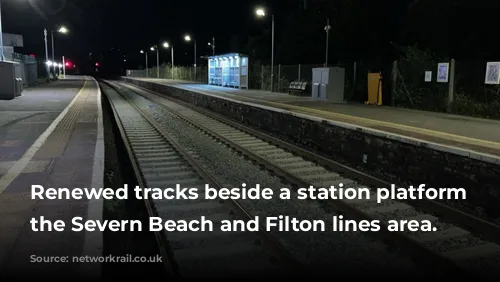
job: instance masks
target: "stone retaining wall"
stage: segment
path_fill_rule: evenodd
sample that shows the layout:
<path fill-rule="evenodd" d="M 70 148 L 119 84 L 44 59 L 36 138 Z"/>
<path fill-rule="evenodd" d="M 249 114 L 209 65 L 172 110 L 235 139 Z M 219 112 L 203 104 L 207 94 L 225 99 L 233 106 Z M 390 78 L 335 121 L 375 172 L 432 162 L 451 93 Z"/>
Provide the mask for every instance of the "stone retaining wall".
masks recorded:
<path fill-rule="evenodd" d="M 370 134 L 363 131 L 297 117 L 280 111 L 233 101 L 222 98 L 155 83 L 127 78 L 122 78 L 125 81 L 204 108 L 251 127 L 260 130 L 301 147 L 312 151 L 392 183 L 403 185 L 414 185 L 425 184 L 429 187 L 462 187 L 467 189 L 467 201 L 451 202 L 446 203 L 466 210 L 487 219 L 494 220 L 500 217 L 500 209 L 496 208 L 500 201 L 499 185 L 500 181 L 500 165 L 487 162 L 447 152 L 443 152 L 420 145 L 399 141 Z"/>

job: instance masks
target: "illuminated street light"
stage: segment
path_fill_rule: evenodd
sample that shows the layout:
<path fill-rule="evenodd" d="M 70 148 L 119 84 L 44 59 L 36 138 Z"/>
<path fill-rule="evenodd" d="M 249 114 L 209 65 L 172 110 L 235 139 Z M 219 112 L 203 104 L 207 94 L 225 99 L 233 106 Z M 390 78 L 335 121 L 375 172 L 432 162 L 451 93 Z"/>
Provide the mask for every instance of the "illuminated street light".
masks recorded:
<path fill-rule="evenodd" d="M 63 34 L 67 34 L 69 31 L 66 27 L 62 26 L 56 31 L 51 29 L 52 50 L 52 61 L 55 61 L 55 55 L 54 38 L 54 32 L 62 33 Z M 46 54 L 47 59 L 48 59 L 48 55 L 47 40 L 47 29 L 44 29 L 45 44 Z M 54 69 L 56 66 L 58 65 L 54 65 Z M 54 70 L 55 72 L 55 69 Z"/>
<path fill-rule="evenodd" d="M 264 9 L 263 8 L 260 8 L 256 9 L 256 15 L 260 17 L 264 17 L 266 14 Z"/>
<path fill-rule="evenodd" d="M 157 57 L 157 78 L 160 78 L 159 57 L 159 49 L 161 49 L 157 46 L 159 45 L 155 45 L 150 48 L 151 51 L 155 51 L 156 49 Z M 161 45 L 165 48 L 169 48 L 170 46 L 168 42 L 165 42 Z M 173 51 L 173 48 L 172 49 Z M 173 55 L 172 56 L 173 58 Z"/>
<path fill-rule="evenodd" d="M 196 48 L 197 44 L 195 39 L 194 41 L 194 72 L 195 82 L 196 80 L 196 66 L 197 64 L 196 65 L 197 55 L 197 46 Z M 191 41 L 191 37 L 188 35 L 187 35 L 184 37 L 185 41 L 189 42 Z"/>
<path fill-rule="evenodd" d="M 325 67 L 329 66 L 328 65 L 329 43 L 329 33 L 331 29 L 330 23 L 330 19 L 328 17 L 327 21 L 327 25 L 325 26 L 326 36 L 326 46 L 325 63 Z"/>
<path fill-rule="evenodd" d="M 157 78 L 159 78 L 159 49 L 157 45 L 154 46 L 150 48 L 151 51 L 155 51 L 156 49 L 157 59 L 157 67 L 156 65 L 157 71 Z"/>
<path fill-rule="evenodd" d="M 274 55 L 275 35 L 275 30 L 274 25 L 275 27 L 274 13 L 272 16 L 272 41 L 271 68 L 271 92 L 275 91 L 274 90 Z M 259 17 L 265 17 L 266 15 L 266 13 L 264 9 L 262 8 L 257 8 L 256 11 L 256 15 Z"/>
<path fill-rule="evenodd" d="M 145 59 L 146 65 L 145 70 L 146 68 L 146 77 L 148 77 L 149 76 L 148 71 L 148 56 L 147 52 L 146 52 L 143 50 L 140 51 L 141 54 L 145 54 Z"/>
<path fill-rule="evenodd" d="M 172 62 L 171 69 L 172 75 L 172 79 L 174 79 L 174 47 L 169 45 L 169 43 L 168 42 L 164 42 L 163 45 L 164 48 L 171 48 L 171 56 Z"/>
<path fill-rule="evenodd" d="M 60 33 L 67 34 L 69 32 L 67 28 L 63 26 L 57 31 Z"/>
<path fill-rule="evenodd" d="M 208 42 L 208 46 L 211 46 L 213 52 L 213 56 L 215 56 L 215 37 L 213 37 L 212 40 L 212 42 Z"/>

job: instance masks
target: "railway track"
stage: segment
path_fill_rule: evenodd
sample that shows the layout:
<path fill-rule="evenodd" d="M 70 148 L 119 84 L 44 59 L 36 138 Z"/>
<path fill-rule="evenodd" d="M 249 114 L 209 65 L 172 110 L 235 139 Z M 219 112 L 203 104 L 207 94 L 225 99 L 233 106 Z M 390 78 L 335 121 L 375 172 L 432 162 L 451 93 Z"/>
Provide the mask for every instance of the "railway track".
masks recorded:
<path fill-rule="evenodd" d="M 373 193 L 369 200 L 331 200 L 327 202 L 344 214 L 346 218 L 358 220 L 379 220 L 383 222 L 390 220 L 430 220 L 438 232 L 389 232 L 383 227 L 376 234 L 390 240 L 391 243 L 405 250 L 419 262 L 440 271 L 447 271 L 461 277 L 476 277 L 498 278 L 500 266 L 500 227 L 435 202 L 424 200 L 412 203 L 392 200 L 379 205 L 375 200 Z M 160 105 L 186 122 L 229 146 L 278 176 L 297 187 L 328 187 L 342 183 L 347 187 L 388 187 L 389 184 L 279 140 L 189 104 L 163 96 L 142 88 L 123 83 L 116 84 L 148 99 L 153 103 Z"/>
<path fill-rule="evenodd" d="M 213 232 L 155 232 L 160 251 L 165 261 L 165 269 L 171 276 L 190 277 L 200 277 L 242 275 L 286 275 L 294 275 L 301 271 L 301 267 L 274 238 L 260 228 L 260 232 L 251 234 L 242 232 L 221 232 L 219 226 L 221 221 L 238 219 L 247 221 L 255 218 L 235 201 L 219 201 L 203 199 L 205 183 L 214 189 L 222 187 L 188 152 L 150 117 L 117 91 L 104 83 L 100 83 L 103 93 L 108 97 L 122 137 L 125 143 L 139 183 L 140 188 L 175 188 L 178 183 L 181 187 L 198 188 L 199 199 L 193 200 L 155 200 L 150 198 L 145 201 L 150 217 L 160 217 L 165 221 L 183 221 L 199 220 L 202 216 L 213 222 Z"/>

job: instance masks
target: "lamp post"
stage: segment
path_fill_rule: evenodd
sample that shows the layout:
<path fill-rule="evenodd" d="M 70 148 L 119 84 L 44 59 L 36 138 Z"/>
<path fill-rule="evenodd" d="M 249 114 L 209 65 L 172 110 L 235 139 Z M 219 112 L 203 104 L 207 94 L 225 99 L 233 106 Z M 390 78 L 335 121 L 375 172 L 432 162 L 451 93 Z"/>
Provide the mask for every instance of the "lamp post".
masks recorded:
<path fill-rule="evenodd" d="M 145 54 L 145 59 L 146 67 L 145 65 L 146 73 L 146 77 L 149 77 L 148 72 L 148 56 L 146 51 L 145 53 L 142 49 L 140 52 L 141 54 Z"/>
<path fill-rule="evenodd" d="M 44 29 L 44 35 L 45 51 L 46 63 L 47 81 L 51 80 L 50 79 L 50 65 L 48 64 L 49 60 L 48 49 L 48 42 L 47 37 L 48 33 L 47 29 Z"/>
<path fill-rule="evenodd" d="M 325 26 L 326 36 L 326 45 L 325 62 L 325 67 L 328 67 L 328 63 L 329 45 L 329 32 L 331 28 L 330 24 L 329 23 L 330 21 L 328 17 L 327 21 L 327 25 Z"/>
<path fill-rule="evenodd" d="M 62 56 L 62 60 L 63 74 L 63 78 L 66 78 L 66 69 L 65 56 Z"/>
<path fill-rule="evenodd" d="M 274 90 L 274 55 L 275 35 L 275 26 L 274 13 L 272 16 L 272 33 L 271 60 L 271 92 L 275 91 Z M 259 8 L 257 9 L 256 10 L 256 15 L 259 17 L 265 17 L 266 15 L 266 13 L 264 9 L 263 8 Z"/>
<path fill-rule="evenodd" d="M 56 32 L 55 30 L 51 30 L 52 49 L 52 60 L 54 63 L 55 59 L 55 55 L 54 38 L 54 32 L 63 33 L 61 34 L 66 34 L 68 33 L 68 29 L 63 26 L 58 30 Z M 56 65 L 54 65 L 54 73 L 56 69 Z"/>
<path fill-rule="evenodd" d="M 4 61 L 4 56 L 3 39 L 2 22 L 2 0 L 0 0 L 0 61 Z"/>
<path fill-rule="evenodd" d="M 196 81 L 197 76 L 196 75 L 196 71 L 197 63 L 196 65 L 197 53 L 196 55 L 197 51 L 197 46 L 196 48 L 197 44 L 195 39 L 194 42 L 194 80 Z M 190 42 L 192 40 L 190 36 L 188 35 L 187 35 L 184 37 L 185 41 Z"/>
<path fill-rule="evenodd" d="M 159 80 L 159 47 L 158 49 L 157 45 L 154 46 L 150 48 L 151 51 L 155 51 L 156 49 L 157 64 L 156 69 L 157 67 L 157 77 Z"/>
<path fill-rule="evenodd" d="M 170 46 L 168 42 L 164 42 L 163 45 L 164 48 L 166 49 L 171 48 L 171 58 L 172 62 L 171 65 L 172 79 L 174 79 L 174 50 L 173 46 Z"/>
<path fill-rule="evenodd" d="M 53 63 L 52 61 L 48 61 L 47 59 L 46 63 L 47 69 L 50 69 L 52 67 Z"/>
<path fill-rule="evenodd" d="M 211 47 L 213 52 L 213 56 L 215 56 L 215 37 L 213 37 L 212 40 L 212 42 L 208 42 L 208 46 L 209 46 Z"/>

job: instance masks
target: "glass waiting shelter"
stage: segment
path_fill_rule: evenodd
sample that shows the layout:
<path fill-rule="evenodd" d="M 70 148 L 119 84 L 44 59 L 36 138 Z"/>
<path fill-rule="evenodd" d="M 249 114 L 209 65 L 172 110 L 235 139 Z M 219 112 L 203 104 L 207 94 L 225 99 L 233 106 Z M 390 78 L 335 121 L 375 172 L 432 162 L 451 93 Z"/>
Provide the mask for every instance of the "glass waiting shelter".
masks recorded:
<path fill-rule="evenodd" d="M 248 89 L 248 56 L 236 53 L 232 53 L 221 55 L 209 57 L 208 84 L 226 87 L 232 87 L 242 89 Z"/>

